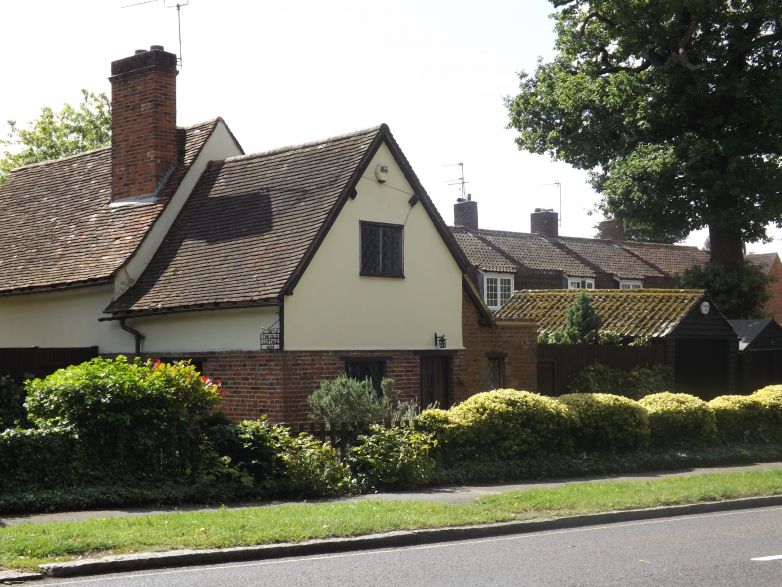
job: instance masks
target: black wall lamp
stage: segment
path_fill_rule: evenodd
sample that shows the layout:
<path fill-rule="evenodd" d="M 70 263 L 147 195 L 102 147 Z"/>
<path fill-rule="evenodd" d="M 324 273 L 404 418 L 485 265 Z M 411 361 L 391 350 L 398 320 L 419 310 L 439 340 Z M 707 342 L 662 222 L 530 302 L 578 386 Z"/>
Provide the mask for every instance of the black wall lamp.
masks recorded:
<path fill-rule="evenodd" d="M 434 343 L 435 347 L 440 348 L 446 348 L 446 338 L 445 334 L 438 336 L 436 332 L 435 331 L 434 338 Z"/>

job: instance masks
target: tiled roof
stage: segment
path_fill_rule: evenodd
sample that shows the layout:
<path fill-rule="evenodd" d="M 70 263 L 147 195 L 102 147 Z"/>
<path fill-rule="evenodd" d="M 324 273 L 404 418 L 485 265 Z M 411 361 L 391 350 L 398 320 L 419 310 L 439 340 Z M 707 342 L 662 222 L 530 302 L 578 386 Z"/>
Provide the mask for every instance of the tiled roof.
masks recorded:
<path fill-rule="evenodd" d="M 561 237 L 555 241 L 603 271 L 623 279 L 634 279 L 641 280 L 646 277 L 662 277 L 663 273 L 654 267 L 620 247 L 613 241 L 596 239 Z"/>
<path fill-rule="evenodd" d="M 371 155 L 370 151 L 389 130 L 383 126 L 310 144 L 212 162 L 203 175 L 145 272 L 135 284 L 105 311 L 119 315 L 202 308 L 220 305 L 248 305 L 262 303 L 279 296 L 312 247 L 356 179 L 362 163 Z"/>
<path fill-rule="evenodd" d="M 739 350 L 742 351 L 754 341 L 763 331 L 767 327 L 774 321 L 771 319 L 745 319 L 741 320 L 727 320 L 739 338 Z"/>
<path fill-rule="evenodd" d="M 697 247 L 677 245 L 650 243 L 642 243 L 630 241 L 622 241 L 620 245 L 658 268 L 670 276 L 680 275 L 685 270 L 697 265 L 709 262 L 709 253 L 698 249 Z"/>
<path fill-rule="evenodd" d="M 584 277 L 594 277 L 595 271 L 538 235 L 525 233 L 480 229 L 468 231 L 476 239 L 489 247 L 500 251 L 514 264 L 519 267 L 537 271 L 554 272 L 559 271 L 571 276 Z M 476 254 L 477 248 L 473 247 L 465 252 L 471 264 L 483 269 L 481 256 Z M 454 234 L 464 229 L 457 227 L 451 229 Z M 498 270 L 486 267 L 485 270 Z"/>
<path fill-rule="evenodd" d="M 765 273 L 769 272 L 774 261 L 778 257 L 778 253 L 772 252 L 774 253 L 750 254 L 746 255 L 746 261 L 755 264 L 762 268 Z"/>
<path fill-rule="evenodd" d="M 0 294 L 51 289 L 107 281 L 135 250 L 177 187 L 218 121 L 209 122 L 178 130 L 183 159 L 153 204 L 110 206 L 111 184 L 111 148 L 105 148 L 66 158 L 22 167 L 12 172 L 0 190 Z"/>
<path fill-rule="evenodd" d="M 603 320 L 601 329 L 612 331 L 624 336 L 641 336 L 662 337 L 670 333 L 692 308 L 704 298 L 704 290 L 682 290 L 642 289 L 638 290 L 594 290 L 589 292 L 593 307 Z M 563 327 L 567 310 L 580 290 L 519 290 L 510 299 L 494 316 L 499 321 L 504 320 L 538 322 L 540 330 L 552 331 Z"/>
<path fill-rule="evenodd" d="M 451 227 L 451 231 L 457 242 L 468 258 L 471 264 L 485 271 L 492 272 L 499 272 L 514 273 L 518 270 L 518 266 L 497 250 L 486 242 L 465 228 L 459 227 Z"/>

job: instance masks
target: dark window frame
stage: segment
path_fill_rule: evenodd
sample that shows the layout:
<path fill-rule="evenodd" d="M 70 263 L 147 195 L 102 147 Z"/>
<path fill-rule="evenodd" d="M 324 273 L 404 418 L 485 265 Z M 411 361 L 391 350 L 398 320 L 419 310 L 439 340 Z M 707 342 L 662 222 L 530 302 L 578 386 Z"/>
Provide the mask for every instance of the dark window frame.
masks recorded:
<path fill-rule="evenodd" d="M 359 272 L 361 276 L 378 277 L 404 278 L 404 225 L 386 223 L 363 221 L 359 221 Z M 384 255 L 382 247 L 383 237 L 384 230 L 392 230 L 399 233 L 399 257 L 398 261 L 399 271 L 388 271 L 383 269 L 384 261 Z M 368 244 L 365 240 L 365 227 L 370 227 L 377 228 L 379 237 L 379 259 L 375 260 L 379 270 L 373 270 L 368 267 L 370 260 L 366 258 Z"/>
<path fill-rule="evenodd" d="M 387 357 L 343 357 L 346 376 L 362 381 L 365 379 L 370 379 L 373 388 L 379 397 L 382 393 L 381 381 L 385 376 Z"/>

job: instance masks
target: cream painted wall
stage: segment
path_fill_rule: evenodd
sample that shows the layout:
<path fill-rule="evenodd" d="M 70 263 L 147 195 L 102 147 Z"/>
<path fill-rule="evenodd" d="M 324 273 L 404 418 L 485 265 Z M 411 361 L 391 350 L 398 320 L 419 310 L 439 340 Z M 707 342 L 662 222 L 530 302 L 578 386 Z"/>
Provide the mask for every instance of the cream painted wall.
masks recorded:
<path fill-rule="evenodd" d="M 448 349 L 462 349 L 461 313 L 462 309 L 462 273 L 421 203 L 412 207 L 407 203 L 413 191 L 386 145 L 382 145 L 357 186 L 358 196 L 353 200 L 348 200 L 292 294 L 284 298 L 284 350 L 434 350 L 433 333 L 446 334 Z M 404 278 L 364 277 L 359 275 L 359 220 L 404 225 Z M 386 184 L 375 182 L 374 169 L 379 162 L 390 167 Z"/>
<path fill-rule="evenodd" d="M 103 309 L 112 301 L 113 285 L 78 288 L 60 291 L 0 297 L 0 347 L 24 347 L 29 346 L 52 347 L 75 347 L 98 346 L 100 352 L 132 352 L 134 348 L 133 337 L 120 329 L 116 322 L 99 322 Z"/>
<path fill-rule="evenodd" d="M 133 285 L 148 265 L 171 226 L 184 205 L 209 161 L 223 159 L 241 154 L 240 150 L 233 139 L 224 122 L 220 119 L 208 140 L 195 160 L 169 203 L 157 219 L 137 250 L 123 267 L 119 270 L 115 279 L 115 287 L 114 300 Z"/>
<path fill-rule="evenodd" d="M 140 331 L 146 337 L 141 346 L 144 353 L 168 352 L 192 352 L 246 350 L 260 350 L 260 331 L 274 325 L 278 319 L 278 307 L 256 307 L 250 308 L 190 312 L 157 316 L 142 317 L 128 321 L 127 324 Z"/>

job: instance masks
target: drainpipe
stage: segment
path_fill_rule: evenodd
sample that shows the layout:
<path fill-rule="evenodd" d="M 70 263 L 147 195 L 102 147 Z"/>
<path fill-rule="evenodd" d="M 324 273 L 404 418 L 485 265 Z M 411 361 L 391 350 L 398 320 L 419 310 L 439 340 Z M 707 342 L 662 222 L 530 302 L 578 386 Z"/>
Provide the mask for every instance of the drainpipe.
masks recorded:
<path fill-rule="evenodd" d="M 140 357 L 141 351 L 141 342 L 145 337 L 137 330 L 131 327 L 126 325 L 126 318 L 121 318 L 119 321 L 119 325 L 121 329 L 133 335 L 135 340 L 135 355 Z"/>

